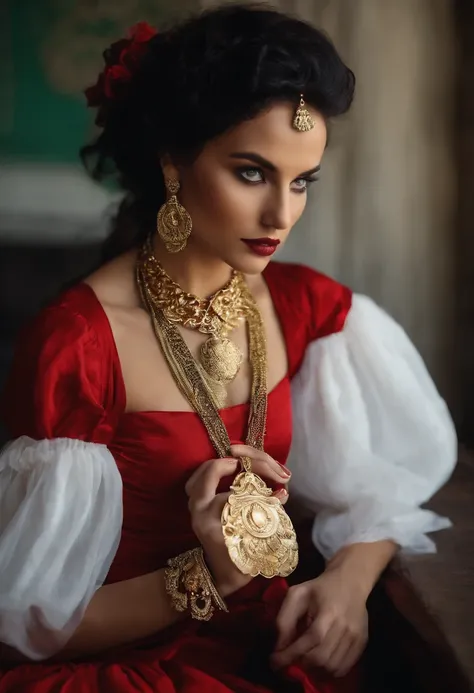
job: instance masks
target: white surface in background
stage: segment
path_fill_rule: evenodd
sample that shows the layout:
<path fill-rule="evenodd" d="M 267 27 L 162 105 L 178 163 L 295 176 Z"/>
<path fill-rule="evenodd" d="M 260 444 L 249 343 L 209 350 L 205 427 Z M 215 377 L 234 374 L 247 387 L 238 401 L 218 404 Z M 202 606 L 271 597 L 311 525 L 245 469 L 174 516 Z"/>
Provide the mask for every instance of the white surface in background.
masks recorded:
<path fill-rule="evenodd" d="M 100 240 L 107 234 L 108 218 L 115 208 L 120 195 L 110 193 L 90 179 L 79 166 L 61 165 L 40 165 L 24 163 L 0 165 L 0 241 L 34 243 L 69 242 L 73 243 Z"/>

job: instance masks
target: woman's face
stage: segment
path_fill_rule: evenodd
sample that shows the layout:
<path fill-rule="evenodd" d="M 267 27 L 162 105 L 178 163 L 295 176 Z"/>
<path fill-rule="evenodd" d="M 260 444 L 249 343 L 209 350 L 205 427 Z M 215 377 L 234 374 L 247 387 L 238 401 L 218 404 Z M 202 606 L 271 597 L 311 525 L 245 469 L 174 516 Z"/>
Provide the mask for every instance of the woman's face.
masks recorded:
<path fill-rule="evenodd" d="M 222 260 L 230 266 L 247 274 L 260 273 L 271 259 L 272 250 L 278 247 L 270 243 L 279 241 L 278 248 L 283 245 L 291 229 L 302 213 L 306 204 L 308 189 L 317 176 L 326 141 L 327 132 L 325 122 L 319 114 L 311 112 L 316 126 L 308 132 L 300 132 L 291 127 L 296 105 L 278 104 L 266 112 L 208 143 L 193 164 L 179 169 L 181 188 L 179 195 L 180 201 L 192 216 L 193 228 L 188 248 Z"/>

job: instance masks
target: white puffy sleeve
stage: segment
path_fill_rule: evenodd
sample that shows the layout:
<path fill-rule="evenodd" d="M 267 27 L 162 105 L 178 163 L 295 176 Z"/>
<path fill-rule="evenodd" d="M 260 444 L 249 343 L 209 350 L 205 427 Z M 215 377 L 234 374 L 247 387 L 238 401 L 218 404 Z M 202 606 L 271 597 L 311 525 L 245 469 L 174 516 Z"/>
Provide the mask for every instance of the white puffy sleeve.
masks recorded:
<path fill-rule="evenodd" d="M 17 346 L 1 404 L 2 417 L 12 441 L 0 454 L 0 640 L 32 659 L 45 659 L 61 649 L 77 628 L 89 602 L 106 577 L 120 537 L 122 520 L 122 491 L 119 471 L 109 450 L 123 406 L 116 394 L 116 379 L 113 369 L 113 340 L 107 340 L 96 315 L 96 302 L 89 308 L 90 293 L 84 288 L 66 294 L 40 314 L 26 329 Z"/>
<path fill-rule="evenodd" d="M 36 441 L 23 435 L 9 444 L 0 454 L 0 640 L 33 659 L 47 658 L 62 648 L 78 626 L 95 591 L 102 585 L 118 546 L 122 522 L 122 490 L 121 479 L 113 457 L 105 445 L 64 438 Z"/>
<path fill-rule="evenodd" d="M 405 551 L 412 553 L 433 552 L 436 546 L 426 534 L 450 526 L 449 520 L 421 507 L 450 477 L 457 458 L 457 444 L 455 430 L 446 405 L 438 393 L 420 356 L 401 327 L 367 297 L 355 295 L 343 331 L 312 342 L 307 349 L 302 366 L 292 381 L 294 434 L 289 463 L 292 473 L 291 490 L 304 506 L 315 513 L 312 541 L 327 559 L 342 547 L 355 543 L 392 539 Z"/>

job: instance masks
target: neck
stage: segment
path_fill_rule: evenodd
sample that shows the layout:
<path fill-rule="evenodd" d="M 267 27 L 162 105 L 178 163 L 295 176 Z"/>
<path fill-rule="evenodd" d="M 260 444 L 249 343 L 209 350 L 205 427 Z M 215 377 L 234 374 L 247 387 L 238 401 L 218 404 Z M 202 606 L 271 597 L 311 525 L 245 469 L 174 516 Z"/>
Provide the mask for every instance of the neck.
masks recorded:
<path fill-rule="evenodd" d="M 155 256 L 169 276 L 186 292 L 201 298 L 207 298 L 225 286 L 231 278 L 232 271 L 231 267 L 221 260 L 198 248 L 191 241 L 180 253 L 169 253 L 165 248 L 156 233 L 153 240 L 153 248 Z"/>

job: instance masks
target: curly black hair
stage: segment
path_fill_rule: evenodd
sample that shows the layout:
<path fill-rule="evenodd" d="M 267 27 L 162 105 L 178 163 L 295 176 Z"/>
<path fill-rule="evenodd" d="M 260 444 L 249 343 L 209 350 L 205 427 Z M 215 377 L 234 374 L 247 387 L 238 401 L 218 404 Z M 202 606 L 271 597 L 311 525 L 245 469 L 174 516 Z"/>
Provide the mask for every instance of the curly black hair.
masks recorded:
<path fill-rule="evenodd" d="M 80 150 L 88 171 L 98 180 L 114 174 L 126 193 L 105 248 L 104 258 L 113 256 L 141 242 L 155 222 L 157 211 L 165 199 L 165 189 L 159 158 L 167 153 L 177 161 L 192 161 L 209 141 L 245 120 L 254 117 L 275 102 L 290 101 L 297 104 L 300 95 L 326 119 L 344 114 L 350 107 L 354 95 L 355 79 L 353 72 L 344 64 L 330 40 L 322 32 L 305 22 L 259 4 L 253 5 L 226 5 L 201 13 L 150 39 L 137 67 L 122 93 L 102 110 L 101 131 L 96 141 Z M 110 65 L 111 50 L 104 54 Z"/>

